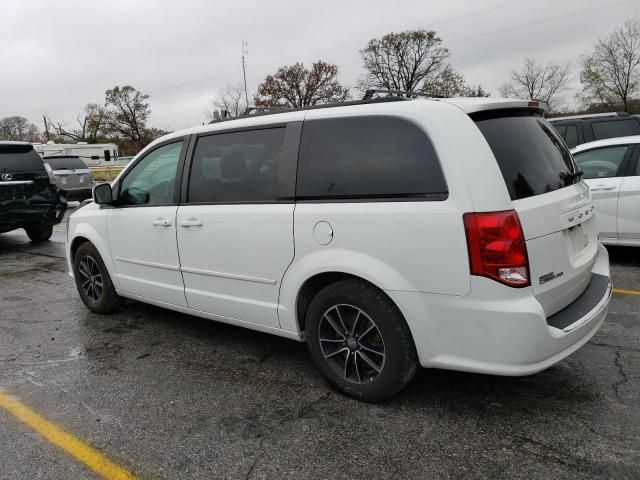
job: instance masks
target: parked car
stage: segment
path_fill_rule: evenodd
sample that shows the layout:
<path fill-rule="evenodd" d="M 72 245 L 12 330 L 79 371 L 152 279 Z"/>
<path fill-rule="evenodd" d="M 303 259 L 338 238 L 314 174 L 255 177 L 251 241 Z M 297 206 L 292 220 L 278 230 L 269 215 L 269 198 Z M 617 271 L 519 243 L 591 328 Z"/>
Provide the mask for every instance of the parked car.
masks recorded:
<path fill-rule="evenodd" d="M 76 200 L 81 201 L 92 197 L 93 176 L 87 164 L 78 156 L 72 156 L 47 156 L 43 157 L 44 162 L 50 166 L 53 172 L 55 182 L 59 189 L 65 192 L 68 201 Z"/>
<path fill-rule="evenodd" d="M 63 192 L 59 191 L 55 184 L 51 169 L 46 165 L 30 143 L 2 141 L 0 145 L 0 234 L 20 228 L 25 229 L 28 236 L 33 242 L 40 242 L 48 240 L 52 236 L 53 226 L 61 221 L 66 209 L 66 199 Z"/>
<path fill-rule="evenodd" d="M 227 120 L 166 135 L 147 146 L 113 183 L 96 186 L 93 201 L 70 216 L 66 256 L 81 299 L 92 312 L 107 313 L 117 307 L 122 297 L 305 342 L 319 370 L 337 389 L 362 400 L 381 401 L 407 385 L 418 365 L 500 375 L 527 375 L 546 369 L 581 347 L 603 323 L 611 293 L 607 251 L 598 243 L 591 197 L 564 142 L 546 120 L 536 102 L 481 98 L 424 100 L 387 97 Z"/>
<path fill-rule="evenodd" d="M 640 118 L 623 112 L 579 115 L 550 118 L 549 121 L 564 139 L 569 148 L 573 148 L 581 144 L 603 139 L 635 135 L 640 135 Z"/>
<path fill-rule="evenodd" d="M 579 167 L 584 173 L 583 177 L 589 186 L 597 213 L 596 224 L 601 242 L 605 244 L 633 246 L 640 246 L 640 136 L 630 136 L 585 143 L 571 151 Z"/>

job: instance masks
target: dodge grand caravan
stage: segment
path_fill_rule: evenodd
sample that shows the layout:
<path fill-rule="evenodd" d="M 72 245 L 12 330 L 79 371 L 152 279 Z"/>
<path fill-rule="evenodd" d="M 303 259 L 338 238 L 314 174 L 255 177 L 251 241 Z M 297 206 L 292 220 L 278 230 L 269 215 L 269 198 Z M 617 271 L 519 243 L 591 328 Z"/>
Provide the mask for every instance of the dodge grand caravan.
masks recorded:
<path fill-rule="evenodd" d="M 536 102 L 501 99 L 414 99 L 389 97 L 225 120 L 164 136 L 145 148 L 112 183 L 95 187 L 94 200 L 70 216 L 67 247 L 68 265 L 84 304 L 93 312 L 106 313 L 117 307 L 122 297 L 306 342 L 319 371 L 339 390 L 362 400 L 381 401 L 407 385 L 419 366 L 503 375 L 527 375 L 546 369 L 581 347 L 603 324 L 612 289 L 606 250 L 598 243 L 591 196 L 567 148 Z"/>

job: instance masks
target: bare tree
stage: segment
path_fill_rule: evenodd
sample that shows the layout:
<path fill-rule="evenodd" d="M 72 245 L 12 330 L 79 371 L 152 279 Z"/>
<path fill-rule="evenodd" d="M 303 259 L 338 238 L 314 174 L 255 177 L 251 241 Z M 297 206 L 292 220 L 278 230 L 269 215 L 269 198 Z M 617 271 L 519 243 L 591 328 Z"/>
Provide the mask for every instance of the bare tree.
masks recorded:
<path fill-rule="evenodd" d="M 245 98 L 243 86 L 237 85 L 239 86 L 227 86 L 226 88 L 218 90 L 216 96 L 212 102 L 212 110 L 207 112 L 207 116 L 209 120 L 217 120 L 221 118 L 236 117 L 243 114 L 248 106 Z"/>
<path fill-rule="evenodd" d="M 359 80 L 359 89 L 364 90 L 371 88 L 379 88 L 414 92 L 420 90 L 424 85 L 438 79 L 448 67 L 449 50 L 442 46 L 442 41 L 434 31 L 417 30 L 386 34 L 380 39 L 372 39 L 360 53 L 367 74 Z"/>
<path fill-rule="evenodd" d="M 302 107 L 325 103 L 331 103 L 343 101 L 349 98 L 349 90 L 341 85 L 337 80 L 338 66 L 319 61 L 313 64 L 310 69 L 305 69 L 301 62 L 294 65 L 281 67 L 274 75 L 268 75 L 258 87 L 255 101 L 256 107 Z"/>
<path fill-rule="evenodd" d="M 42 142 L 42 135 L 39 131 L 36 125 L 28 121 L 25 117 L 17 116 L 12 116 L 10 117 L 6 117 L 0 120 L 0 140 L 35 142 Z"/>
<path fill-rule="evenodd" d="M 438 78 L 424 83 L 421 89 L 421 92 L 444 97 L 488 97 L 490 94 L 483 89 L 479 84 L 476 88 L 467 84 L 463 75 L 455 70 L 451 67 L 447 67 Z"/>
<path fill-rule="evenodd" d="M 583 91 L 579 96 L 586 105 L 596 102 L 601 103 L 613 108 L 621 107 L 626 111 L 629 106 L 629 101 L 640 94 L 640 23 L 636 20 L 628 19 L 620 29 L 613 32 L 606 39 L 597 41 L 592 51 L 585 54 L 581 57 L 582 68 L 580 75 Z"/>
<path fill-rule="evenodd" d="M 81 142 L 96 143 L 99 135 L 102 134 L 105 126 L 106 111 L 103 106 L 94 103 L 90 103 L 85 106 L 84 112 L 76 116 L 77 127 L 72 129 L 68 128 L 64 122 L 57 122 L 48 117 L 46 119 L 50 127 L 56 136 L 76 142 Z"/>
<path fill-rule="evenodd" d="M 503 85 L 500 89 L 500 93 L 506 97 L 525 98 L 531 100 L 544 101 L 551 111 L 561 106 L 564 100 L 562 96 L 563 92 L 568 88 L 568 83 L 570 78 L 569 69 L 569 64 L 560 64 L 553 62 L 549 62 L 545 64 L 539 63 L 534 59 L 530 58 L 525 58 L 523 67 L 519 70 L 512 70 L 510 74 L 511 80 Z"/>

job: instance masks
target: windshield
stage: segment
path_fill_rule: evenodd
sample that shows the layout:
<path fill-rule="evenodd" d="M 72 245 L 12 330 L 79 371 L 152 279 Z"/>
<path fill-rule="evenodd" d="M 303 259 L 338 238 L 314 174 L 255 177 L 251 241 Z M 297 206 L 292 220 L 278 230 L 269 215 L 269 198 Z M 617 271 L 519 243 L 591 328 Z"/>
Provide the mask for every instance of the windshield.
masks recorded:
<path fill-rule="evenodd" d="M 52 169 L 54 170 L 71 169 L 69 170 L 80 169 L 87 169 L 88 167 L 81 158 L 77 157 L 44 157 L 44 162 L 49 164 Z"/>
<path fill-rule="evenodd" d="M 528 110 L 502 110 L 473 114 L 472 117 L 487 141 L 497 161 L 512 200 L 520 199 L 542 194 L 560 189 L 580 181 L 575 174 L 577 169 L 570 152 L 562 139 L 551 125 L 536 112 Z"/>

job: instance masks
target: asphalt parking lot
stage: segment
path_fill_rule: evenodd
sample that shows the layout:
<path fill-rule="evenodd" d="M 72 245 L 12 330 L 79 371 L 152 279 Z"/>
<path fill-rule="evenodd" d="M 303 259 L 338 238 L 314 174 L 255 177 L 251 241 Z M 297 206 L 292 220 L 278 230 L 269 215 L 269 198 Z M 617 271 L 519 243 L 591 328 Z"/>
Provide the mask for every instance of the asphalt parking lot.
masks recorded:
<path fill-rule="evenodd" d="M 578 352 L 541 374 L 523 378 L 507 378 L 422 369 L 406 390 L 383 404 L 371 405 L 357 402 L 332 391 L 317 374 L 303 344 L 132 302 L 111 316 L 96 316 L 84 308 L 66 271 L 63 248 L 64 228 L 59 225 L 51 242 L 34 247 L 21 231 L 0 236 L 0 399 L 12 397 L 130 474 L 147 479 L 226 478 L 230 479 L 291 478 L 531 478 L 640 478 L 640 295 L 615 293 L 602 331 Z M 99 478 L 86 465 L 46 439 L 6 408 L 0 408 L 0 478 Z M 640 252 L 614 247 L 610 251 L 615 287 L 640 291 Z"/>

